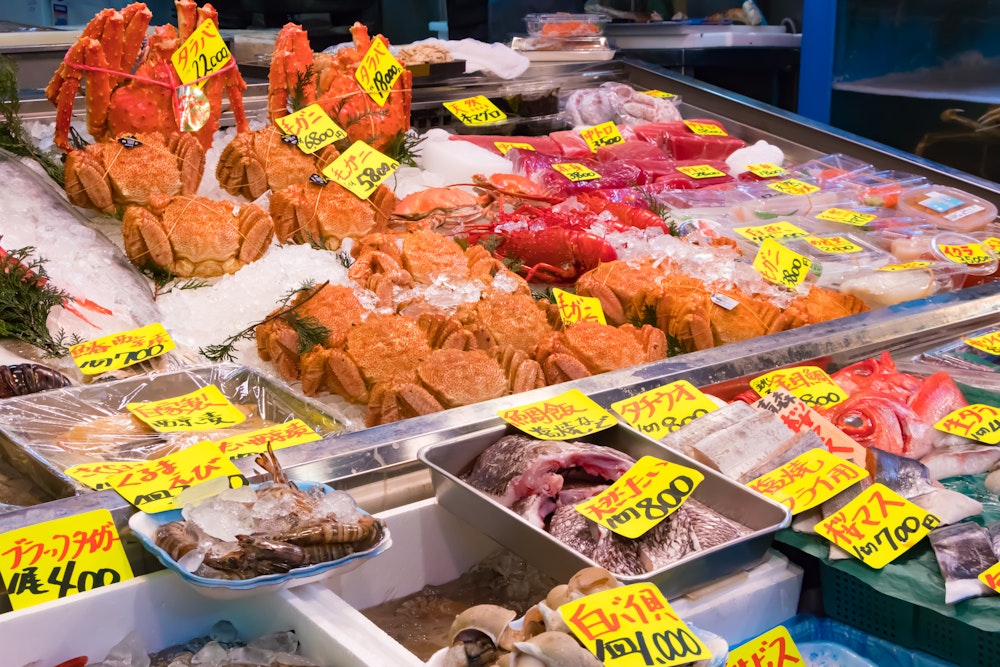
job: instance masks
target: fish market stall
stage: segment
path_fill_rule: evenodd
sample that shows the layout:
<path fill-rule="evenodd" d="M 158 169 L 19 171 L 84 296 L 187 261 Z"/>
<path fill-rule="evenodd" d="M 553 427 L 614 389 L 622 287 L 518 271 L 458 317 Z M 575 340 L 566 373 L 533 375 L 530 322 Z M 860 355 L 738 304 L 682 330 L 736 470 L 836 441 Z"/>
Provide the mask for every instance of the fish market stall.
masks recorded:
<path fill-rule="evenodd" d="M 413 664 L 452 644 L 470 652 L 475 641 L 446 636 L 418 651 L 381 633 L 393 603 L 413 610 L 429 603 L 398 598 L 457 578 L 486 561 L 488 589 L 498 581 L 491 555 L 500 548 L 500 576 L 538 584 L 509 602 L 529 645 L 528 616 L 569 589 L 585 597 L 601 592 L 580 583 L 600 567 L 601 590 L 633 585 L 669 598 L 704 645 L 745 641 L 794 614 L 802 574 L 769 547 L 792 521 L 790 508 L 746 485 L 826 442 L 734 400 L 761 374 L 803 364 L 836 373 L 889 350 L 903 373 L 931 375 L 911 347 L 917 342 L 931 350 L 996 323 L 1000 187 L 638 62 L 608 59 L 570 64 L 536 60 L 512 78 L 421 64 L 377 72 L 392 79 L 365 89 L 367 56 L 390 57 L 386 41 L 355 25 L 352 47 L 315 55 L 301 26 L 289 25 L 278 35 L 265 82 L 231 60 L 212 73 L 165 69 L 171 27 L 156 31 L 145 54 L 126 29 L 122 56 L 92 40 L 70 50 L 42 99 L 20 101 L 20 132 L 67 152 L 61 187 L 32 162 L 3 154 L 0 171 L 15 195 L 2 200 L 2 287 L 15 303 L 46 305 L 20 314 L 3 349 L 16 357 L 0 379 L 12 395 L 0 404 L 0 443 L 11 466 L 55 500 L 0 512 L 0 535 L 101 509 L 120 536 L 132 580 L 81 594 L 79 600 L 109 599 L 126 587 L 152 599 L 176 576 L 209 597 L 248 595 L 247 613 L 271 603 L 306 613 L 302 643 L 316 624 L 352 662 Z M 642 539 L 597 529 L 581 510 L 649 456 L 688 470 L 699 483 Z M 572 390 L 622 417 L 616 426 L 557 445 L 522 434 L 499 415 L 562 397 Z M 716 397 L 697 437 L 678 444 L 652 426 L 639 430 L 622 412 L 621 404 L 680 379 Z M 892 450 L 939 475 L 958 459 L 993 466 L 928 436 L 921 448 Z M 212 36 L 213 10 L 179 2 L 179 34 Z M 156 76 L 207 80 L 204 102 L 157 90 Z M 101 36 L 119 19 L 142 35 L 150 18 L 134 4 L 117 19 L 111 9 L 87 30 Z M 722 601 L 767 596 L 769 613 L 737 625 Z M 866 463 L 856 419 L 829 413 L 861 472 Z M 16 637 L 34 612 L 21 608 L 0 618 L 0 634 Z M 145 648 L 157 651 L 208 631 L 209 625 L 153 639 Z M 944 521 L 940 498 L 957 500 L 927 478 L 928 516 Z M 184 134 L 161 122 L 174 102 L 188 109 Z M 744 428 L 767 448 L 735 447 L 732 434 Z M 940 410 L 959 401 L 940 392 L 918 402 Z M 202 449 L 212 458 L 193 462 L 187 479 L 173 470 Z M 6 581 L 15 609 L 29 585 Z M 91 614 L 68 597 L 60 613 Z M 86 652 L 107 650 L 121 637 L 103 638 Z M 143 116 L 134 95 L 162 112 Z M 346 630 L 326 620 L 335 613 L 351 621 Z M 404 579 L 396 591 L 371 582 Z M 411 48 L 430 58 L 439 44 Z M 741 407 L 740 421 L 715 423 Z M 136 57 L 143 74 L 122 71 Z M 614 462 L 597 475 L 593 460 Z M 527 485 L 537 472 L 549 486 Z M 236 610 L 218 610 L 238 626 Z"/>

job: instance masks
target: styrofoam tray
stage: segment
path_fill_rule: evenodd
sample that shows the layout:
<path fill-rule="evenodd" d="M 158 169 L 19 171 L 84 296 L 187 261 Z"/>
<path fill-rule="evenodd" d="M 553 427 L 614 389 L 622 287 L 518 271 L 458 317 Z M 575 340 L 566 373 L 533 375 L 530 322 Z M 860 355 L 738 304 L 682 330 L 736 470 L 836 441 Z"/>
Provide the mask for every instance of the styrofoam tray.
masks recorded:
<path fill-rule="evenodd" d="M 336 573 L 323 581 L 298 587 L 284 592 L 318 607 L 312 614 L 318 618 L 337 618 L 339 623 L 348 623 L 358 635 L 352 639 L 343 637 L 339 640 L 380 645 L 385 650 L 408 656 L 410 662 L 400 660 L 392 665 L 423 664 L 358 611 L 414 593 L 427 585 L 438 585 L 451 581 L 500 548 L 494 541 L 438 505 L 434 498 L 377 514 L 386 521 L 397 545 L 376 559 L 362 563 L 355 571 L 344 576 Z M 774 551 L 769 551 L 764 563 L 748 571 L 738 573 L 671 601 L 672 607 L 688 622 L 722 636 L 731 643 L 740 642 L 782 622 L 796 613 L 802 582 L 802 570 Z"/>
<path fill-rule="evenodd" d="M 256 598 L 253 602 L 212 600 L 199 595 L 187 586 L 181 586 L 172 573 L 163 571 L 0 616 L 0 663 L 7 667 L 18 667 L 37 661 L 39 665 L 50 666 L 81 655 L 87 655 L 91 663 L 102 660 L 113 646 L 134 629 L 147 650 L 156 651 L 205 635 L 219 619 L 232 622 L 246 641 L 274 632 L 294 629 L 301 644 L 302 653 L 329 667 L 360 667 L 401 664 L 382 653 L 382 647 L 358 643 L 348 646 L 338 638 L 353 629 L 336 619 L 316 618 L 312 607 L 299 598 L 282 593 L 269 594 Z M 330 625 L 337 625 L 337 634 L 331 631 Z"/>

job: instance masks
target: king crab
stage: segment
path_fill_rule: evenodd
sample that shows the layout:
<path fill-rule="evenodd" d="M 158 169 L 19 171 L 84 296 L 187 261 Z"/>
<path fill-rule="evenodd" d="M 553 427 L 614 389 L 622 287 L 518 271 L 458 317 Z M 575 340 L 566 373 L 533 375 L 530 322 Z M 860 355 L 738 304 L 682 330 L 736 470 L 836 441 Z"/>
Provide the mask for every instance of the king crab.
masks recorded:
<path fill-rule="evenodd" d="M 218 13 L 209 3 L 199 8 L 194 0 L 175 0 L 179 28 L 168 25 L 156 27 L 143 51 L 142 45 L 152 14 L 143 2 L 134 3 L 121 10 L 103 9 L 87 24 L 78 40 L 72 45 L 46 88 L 46 98 L 57 107 L 55 144 L 66 152 L 70 151 L 69 134 L 75 98 L 83 79 L 87 82 L 85 91 L 88 131 L 98 142 L 125 134 L 157 131 L 167 136 L 178 133 L 179 127 L 175 111 L 174 92 L 179 82 L 170 57 L 203 21 L 210 20 L 218 26 Z M 204 148 L 210 147 L 221 117 L 223 88 L 228 96 L 238 132 L 249 131 L 241 97 L 246 84 L 234 65 L 203 82 L 203 90 L 210 104 L 210 114 L 205 124 L 195 135 Z"/>

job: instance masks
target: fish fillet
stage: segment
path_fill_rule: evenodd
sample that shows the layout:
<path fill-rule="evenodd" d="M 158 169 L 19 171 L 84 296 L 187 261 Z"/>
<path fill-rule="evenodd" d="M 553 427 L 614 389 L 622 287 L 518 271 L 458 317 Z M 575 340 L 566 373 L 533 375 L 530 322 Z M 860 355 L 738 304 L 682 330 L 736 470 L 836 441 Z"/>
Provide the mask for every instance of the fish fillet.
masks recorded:
<path fill-rule="evenodd" d="M 810 430 L 805 430 L 797 432 L 773 451 L 771 456 L 753 469 L 741 475 L 738 481 L 744 484 L 778 468 L 799 456 L 813 449 L 821 449 L 826 450 L 826 446 L 820 437 L 814 432 Z"/>
<path fill-rule="evenodd" d="M 780 419 L 770 412 L 756 411 L 753 417 L 715 433 L 703 439 L 692 448 L 694 458 L 718 470 L 729 478 L 737 480 L 772 457 L 785 441 L 792 437 L 793 433 Z"/>
<path fill-rule="evenodd" d="M 932 530 L 929 536 L 941 573 L 945 580 L 946 596 L 945 603 L 952 604 L 970 598 L 991 594 L 991 590 L 977 579 L 979 575 L 997 562 L 988 533 L 984 528 L 972 522 L 965 522 Z"/>
<path fill-rule="evenodd" d="M 931 479 L 937 480 L 959 475 L 978 474 L 990 470 L 994 464 L 1000 461 L 1000 447 L 977 445 L 968 445 L 936 450 L 932 453 L 921 458 L 920 462 L 927 466 Z"/>
<path fill-rule="evenodd" d="M 755 409 L 743 402 L 734 402 L 719 408 L 693 421 L 681 428 L 661 438 L 659 442 L 674 450 L 690 456 L 691 448 L 712 434 L 740 423 L 754 417 L 756 413 Z"/>

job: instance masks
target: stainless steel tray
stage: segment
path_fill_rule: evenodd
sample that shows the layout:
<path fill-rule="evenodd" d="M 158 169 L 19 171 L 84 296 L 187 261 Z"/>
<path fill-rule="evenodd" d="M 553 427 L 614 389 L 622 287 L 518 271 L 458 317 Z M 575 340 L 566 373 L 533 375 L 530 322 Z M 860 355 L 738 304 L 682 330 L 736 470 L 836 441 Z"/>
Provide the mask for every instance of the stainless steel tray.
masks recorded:
<path fill-rule="evenodd" d="M 55 498 L 69 497 L 86 488 L 65 474 L 65 469 L 87 460 L 73 460 L 73 454 L 61 452 L 55 446 L 56 439 L 72 426 L 97 417 L 109 416 L 125 412 L 128 402 L 157 400 L 182 395 L 213 384 L 234 404 L 254 404 L 260 417 L 274 423 L 280 423 L 297 418 L 301 419 L 321 436 L 334 435 L 344 430 L 344 426 L 320 404 L 296 393 L 283 383 L 250 368 L 233 364 L 222 364 L 167 371 L 110 382 L 72 387 L 0 401 L 0 447 L 15 469 L 27 476 Z M 130 451 L 123 448 L 118 455 L 105 460 L 143 460 L 142 451 Z"/>
<path fill-rule="evenodd" d="M 700 470 L 705 478 L 691 496 L 709 507 L 751 529 L 752 533 L 744 538 L 691 554 L 661 569 L 641 575 L 617 577 L 625 584 L 649 581 L 657 585 L 666 597 L 673 597 L 738 570 L 750 568 L 762 561 L 776 531 L 789 525 L 792 517 L 786 508 L 759 495 L 694 460 L 667 449 L 656 441 L 632 430 L 617 426 L 580 439 L 591 443 L 615 448 L 637 459 L 646 454 Z M 497 426 L 422 448 L 417 457 L 430 468 L 436 495 L 439 504 L 558 580 L 568 580 L 577 570 L 596 564 L 462 480 L 460 476 L 468 471 L 478 456 L 501 437 L 517 431 L 497 421 Z"/>

